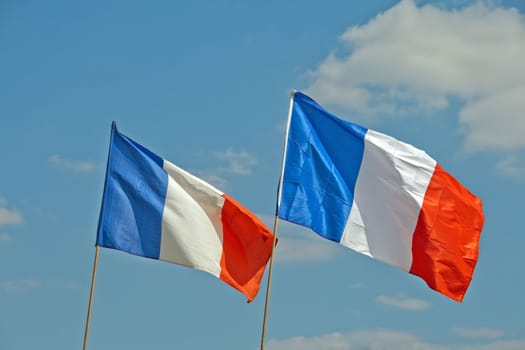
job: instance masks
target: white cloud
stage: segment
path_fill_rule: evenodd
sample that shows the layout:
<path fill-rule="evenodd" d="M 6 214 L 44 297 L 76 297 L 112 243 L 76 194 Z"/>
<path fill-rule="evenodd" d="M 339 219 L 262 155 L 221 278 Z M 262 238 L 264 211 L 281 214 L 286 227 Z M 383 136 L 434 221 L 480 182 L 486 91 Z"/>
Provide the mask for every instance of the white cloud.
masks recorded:
<path fill-rule="evenodd" d="M 77 174 L 82 173 L 88 173 L 93 171 L 97 169 L 98 165 L 96 163 L 89 161 L 84 161 L 71 159 L 58 154 L 52 154 L 48 159 L 49 163 L 58 168 L 66 170 Z"/>
<path fill-rule="evenodd" d="M 219 176 L 213 171 L 194 171 L 195 175 L 218 189 L 223 191 L 226 190 L 227 186 L 227 180 Z"/>
<path fill-rule="evenodd" d="M 363 282 L 355 282 L 357 283 L 353 283 L 350 287 L 350 288 L 355 289 L 360 289 L 365 288 L 368 286 Z"/>
<path fill-rule="evenodd" d="M 0 232 L 0 244 L 4 242 L 6 242 L 10 241 L 11 237 L 8 233 L 2 232 Z"/>
<path fill-rule="evenodd" d="M 295 337 L 284 340 L 269 340 L 267 348 L 270 350 L 364 350 L 374 350 L 378 349 L 385 350 L 413 349 L 424 350 L 440 350 L 444 348 L 428 343 L 423 342 L 417 337 L 409 333 L 399 331 L 385 330 L 377 330 L 373 331 L 358 331 L 345 334 L 337 332 L 315 337 Z"/>
<path fill-rule="evenodd" d="M 49 288 L 62 289 L 77 289 L 81 288 L 81 284 L 76 281 L 68 280 L 49 280 L 42 283 L 42 284 Z"/>
<path fill-rule="evenodd" d="M 217 162 L 215 166 L 207 169 L 191 170 L 192 173 L 221 190 L 226 190 L 228 186 L 228 181 L 225 177 L 231 174 L 244 176 L 251 175 L 254 167 L 258 164 L 258 162 L 255 156 L 243 150 L 239 151 L 234 150 L 231 146 L 225 150 L 214 152 L 214 157 Z"/>
<path fill-rule="evenodd" d="M 488 2 L 480 2 L 452 10 L 430 5 L 418 7 L 413 0 L 403 0 L 392 8 L 363 25 L 350 27 L 341 36 L 343 54 L 331 53 L 311 74 L 312 82 L 306 91 L 322 103 L 334 104 L 358 113 L 370 115 L 417 114 L 449 106 L 450 97 L 459 98 L 464 104 L 459 113 L 459 121 L 466 134 L 465 145 L 467 150 L 483 150 L 490 149 L 503 150 L 525 147 L 525 97 L 525 19 L 516 9 L 498 7 Z"/>
<path fill-rule="evenodd" d="M 0 225 L 18 225 L 23 223 L 23 217 L 21 213 L 16 210 L 8 208 L 7 206 L 7 202 L 4 198 L 0 197 Z"/>
<path fill-rule="evenodd" d="M 289 263 L 313 261 L 325 261 L 334 258 L 337 254 L 340 247 L 336 244 L 320 237 L 312 231 L 306 228 L 281 220 L 279 220 L 277 236 L 279 240 L 275 254 L 276 261 L 280 263 Z M 259 214 L 258 217 L 272 230 L 275 217 L 267 215 Z"/>
<path fill-rule="evenodd" d="M 456 327 L 452 329 L 453 333 L 460 337 L 464 338 L 483 339 L 490 339 L 499 338 L 503 337 L 505 333 L 502 330 L 489 328 L 468 328 Z"/>
<path fill-rule="evenodd" d="M 279 238 L 279 242 L 275 253 L 276 261 L 283 262 L 321 261 L 330 260 L 336 255 L 337 251 L 335 245 L 323 239 L 300 239 L 285 237 Z"/>
<path fill-rule="evenodd" d="M 251 175 L 253 166 L 259 164 L 254 156 L 244 151 L 239 152 L 235 151 L 230 147 L 225 151 L 216 153 L 216 157 L 220 160 L 226 161 L 229 165 L 225 168 L 221 168 L 221 171 L 234 174 L 241 175 Z"/>
<path fill-rule="evenodd" d="M 40 287 L 41 283 L 38 279 L 28 278 L 26 279 L 13 280 L 2 282 L 0 285 L 5 291 L 16 293 L 20 293 L 23 292 Z"/>
<path fill-rule="evenodd" d="M 381 295 L 375 298 L 376 302 L 382 304 L 406 310 L 415 311 L 422 311 L 430 308 L 430 304 L 424 300 L 413 298 L 408 297 L 404 295 L 388 296 Z"/>
<path fill-rule="evenodd" d="M 460 121 L 468 127 L 466 142 L 467 147 L 471 150 L 494 149 L 515 149 L 525 146 L 525 81 L 522 85 L 499 92 L 495 92 L 490 95 L 468 101 L 465 107 L 460 113 Z M 525 61 L 525 54 L 522 60 Z M 525 42 L 525 34 L 523 39 Z"/>
<path fill-rule="evenodd" d="M 24 279 L 7 280 L 9 281 L 0 282 L 0 290 L 4 289 L 4 291 L 17 294 L 29 291 L 30 290 L 38 288 L 64 289 L 66 290 L 77 289 L 81 287 L 79 283 L 75 281 L 69 280 L 57 280 L 53 279 L 49 280 L 42 280 L 34 278 L 22 278 Z"/>
<path fill-rule="evenodd" d="M 525 177 L 525 166 L 520 160 L 520 159 L 515 156 L 509 156 L 499 161 L 496 165 L 497 169 L 504 175 L 511 177 Z"/>
<path fill-rule="evenodd" d="M 454 350 L 525 350 L 525 340 L 501 340 L 503 341 L 498 341 L 485 344 L 477 345 L 470 345 L 459 347 L 454 348 Z"/>
<path fill-rule="evenodd" d="M 309 337 L 298 336 L 281 340 L 271 339 L 267 344 L 267 350 L 380 350 L 393 350 L 406 349 L 429 350 L 521 350 L 525 349 L 525 340 L 506 340 L 491 342 L 480 344 L 479 341 L 472 345 L 468 344 L 433 344 L 424 340 L 417 336 L 407 332 L 392 330 L 374 330 L 356 331 L 348 333 L 340 333 L 336 332 L 319 336 Z"/>

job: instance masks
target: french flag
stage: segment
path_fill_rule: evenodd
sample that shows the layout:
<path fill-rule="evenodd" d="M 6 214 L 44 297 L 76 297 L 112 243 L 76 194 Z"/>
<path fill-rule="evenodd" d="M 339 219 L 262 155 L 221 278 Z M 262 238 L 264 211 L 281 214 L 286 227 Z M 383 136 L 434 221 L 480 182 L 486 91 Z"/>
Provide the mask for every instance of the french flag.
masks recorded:
<path fill-rule="evenodd" d="M 174 263 L 208 272 L 245 294 L 249 302 L 255 298 L 267 263 L 272 253 L 273 234 L 257 217 L 233 199 L 204 181 L 163 159 L 119 132 L 113 122 L 107 170 L 96 244 L 102 247 L 116 249 L 140 256 Z"/>
<path fill-rule="evenodd" d="M 306 95 L 296 91 L 293 98 L 287 138 L 281 202 L 279 208 L 279 218 L 308 227 L 320 235 L 373 258 L 397 267 L 420 277 L 433 289 L 457 301 L 462 301 L 471 280 L 478 257 L 479 240 L 484 220 L 481 200 L 472 194 L 423 151 L 389 136 L 365 128 L 332 115 Z"/>

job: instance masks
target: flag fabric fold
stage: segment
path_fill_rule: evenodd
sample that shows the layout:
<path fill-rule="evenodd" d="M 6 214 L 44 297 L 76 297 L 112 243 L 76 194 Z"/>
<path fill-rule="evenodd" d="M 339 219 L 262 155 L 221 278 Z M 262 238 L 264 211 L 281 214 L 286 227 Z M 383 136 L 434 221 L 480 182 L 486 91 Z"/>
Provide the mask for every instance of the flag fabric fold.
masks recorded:
<path fill-rule="evenodd" d="M 257 217 L 233 199 L 209 184 L 160 157 L 119 132 L 113 122 L 112 128 L 105 184 L 96 242 L 99 246 L 123 251 L 140 256 L 174 263 L 210 273 L 243 293 L 250 302 L 257 294 L 266 265 L 272 252 L 273 234 Z"/>
<path fill-rule="evenodd" d="M 321 236 L 376 259 L 397 267 L 422 278 L 429 287 L 457 301 L 462 301 L 471 280 L 478 257 L 479 241 L 484 219 L 481 200 L 472 194 L 425 152 L 391 137 L 339 118 L 328 112 L 308 96 L 296 91 L 293 98 L 291 118 L 287 138 L 284 173 L 282 181 L 282 197 L 278 212 L 279 218 L 310 228 Z"/>

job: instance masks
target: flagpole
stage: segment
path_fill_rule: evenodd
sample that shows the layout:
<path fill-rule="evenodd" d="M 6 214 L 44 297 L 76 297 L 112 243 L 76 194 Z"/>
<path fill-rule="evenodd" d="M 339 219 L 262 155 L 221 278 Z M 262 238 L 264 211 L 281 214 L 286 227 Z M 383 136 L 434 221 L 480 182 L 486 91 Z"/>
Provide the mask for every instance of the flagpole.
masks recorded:
<path fill-rule="evenodd" d="M 91 316 L 92 302 L 94 291 L 96 276 L 98 262 L 99 252 L 99 245 L 96 245 L 96 248 L 92 274 L 90 294 L 89 299 L 87 315 L 86 322 L 84 338 L 83 343 L 83 350 L 87 350 L 87 342 L 89 330 L 90 320 Z"/>
<path fill-rule="evenodd" d="M 274 221 L 273 234 L 274 235 L 273 240 L 272 249 L 269 266 L 267 287 L 266 292 L 264 312 L 262 331 L 261 339 L 260 350 L 264 350 L 264 344 L 266 332 L 267 319 L 269 302 L 271 285 L 273 268 L 275 246 L 277 241 L 278 217 L 281 202 L 282 190 L 282 185 L 284 174 L 284 169 L 287 147 L 287 143 L 292 113 L 294 96 L 296 91 L 292 90 L 290 93 L 290 101 L 285 135 L 281 165 L 281 169 L 277 194 L 277 201 L 275 217 Z"/>

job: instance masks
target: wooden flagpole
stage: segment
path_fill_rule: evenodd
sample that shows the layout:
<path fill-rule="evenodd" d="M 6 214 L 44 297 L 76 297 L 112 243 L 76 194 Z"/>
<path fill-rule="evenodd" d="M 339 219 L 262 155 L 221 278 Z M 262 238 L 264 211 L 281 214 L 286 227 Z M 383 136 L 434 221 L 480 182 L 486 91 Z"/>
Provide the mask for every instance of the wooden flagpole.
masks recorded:
<path fill-rule="evenodd" d="M 265 301 L 264 313 L 260 349 L 260 350 L 264 350 L 264 346 L 266 331 L 267 319 L 269 302 L 271 285 L 273 268 L 275 246 L 277 241 L 277 233 L 279 217 L 278 216 L 281 202 L 282 190 L 282 185 L 284 173 L 284 169 L 287 147 L 287 143 L 293 107 L 294 96 L 296 91 L 292 90 L 290 93 L 290 101 L 287 122 L 284 142 L 280 176 L 279 180 L 277 196 L 277 202 L 276 209 L 273 232 L 274 237 L 273 238 L 272 250 L 268 273 L 268 278 Z"/>
<path fill-rule="evenodd" d="M 87 350 L 87 344 L 89 329 L 91 313 L 92 306 L 92 302 L 94 291 L 96 276 L 98 262 L 99 252 L 99 247 L 100 246 L 96 245 L 95 257 L 94 260 L 92 276 L 91 282 L 91 286 L 89 299 L 87 315 L 83 345 L 83 350 Z"/>

